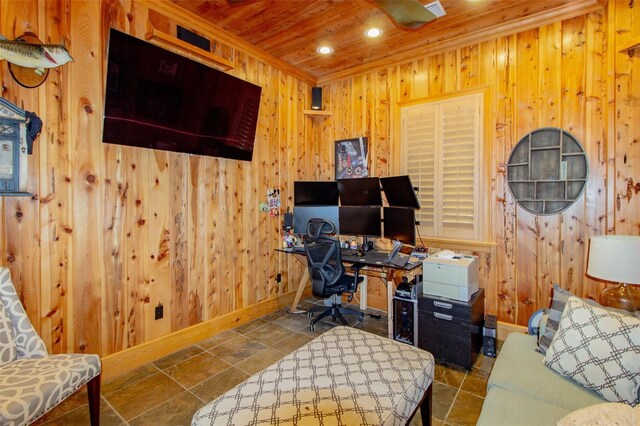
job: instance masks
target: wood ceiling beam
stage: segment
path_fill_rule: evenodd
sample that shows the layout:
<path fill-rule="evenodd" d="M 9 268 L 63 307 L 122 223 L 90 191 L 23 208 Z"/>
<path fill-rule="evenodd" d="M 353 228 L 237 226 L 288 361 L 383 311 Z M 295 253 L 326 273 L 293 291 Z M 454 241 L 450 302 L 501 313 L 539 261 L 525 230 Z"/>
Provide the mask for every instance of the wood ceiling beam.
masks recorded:
<path fill-rule="evenodd" d="M 229 46 L 242 51 L 259 60 L 275 67 L 312 86 L 317 85 L 317 79 L 313 76 L 249 43 L 200 17 L 186 10 L 167 0 L 135 0 L 135 2 L 154 10 L 159 13 L 164 15 L 189 29 L 205 34 Z"/>
<path fill-rule="evenodd" d="M 391 55 L 383 59 L 364 64 L 338 72 L 325 75 L 318 78 L 317 85 L 322 86 L 337 81 L 386 68 L 392 65 L 416 59 L 417 51 L 422 51 L 424 56 L 429 56 L 441 53 L 457 48 L 517 33 L 594 12 L 604 10 L 600 0 L 592 0 L 588 2 L 571 3 L 527 16 L 521 19 L 496 25 L 492 27 L 470 32 L 442 41 L 426 44 L 422 48 Z"/>

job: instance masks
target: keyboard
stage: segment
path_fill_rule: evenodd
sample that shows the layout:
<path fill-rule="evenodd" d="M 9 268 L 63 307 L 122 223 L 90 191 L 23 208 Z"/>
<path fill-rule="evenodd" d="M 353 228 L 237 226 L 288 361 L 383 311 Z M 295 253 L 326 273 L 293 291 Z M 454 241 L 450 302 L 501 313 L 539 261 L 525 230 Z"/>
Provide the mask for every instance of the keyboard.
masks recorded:
<path fill-rule="evenodd" d="M 388 253 L 386 252 L 377 252 L 373 251 L 375 252 L 370 252 L 366 253 L 364 257 L 366 261 L 376 263 L 386 263 L 388 259 Z"/>
<path fill-rule="evenodd" d="M 344 256 L 353 256 L 358 251 L 357 249 L 341 248 L 341 254 Z"/>

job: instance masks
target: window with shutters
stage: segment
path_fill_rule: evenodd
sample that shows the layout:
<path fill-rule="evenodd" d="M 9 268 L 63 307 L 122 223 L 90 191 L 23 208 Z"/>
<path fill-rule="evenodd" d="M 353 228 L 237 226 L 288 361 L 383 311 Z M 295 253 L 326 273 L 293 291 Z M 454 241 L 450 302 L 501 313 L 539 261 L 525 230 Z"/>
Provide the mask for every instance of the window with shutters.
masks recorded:
<path fill-rule="evenodd" d="M 404 163 L 405 171 L 411 178 L 413 185 L 417 187 L 421 208 L 417 213 L 421 235 L 427 237 L 472 240 L 480 240 L 482 235 L 482 210 L 479 200 L 482 178 L 483 111 L 484 97 L 483 93 L 475 93 L 416 104 L 401 107 L 401 135 L 405 159 Z"/>

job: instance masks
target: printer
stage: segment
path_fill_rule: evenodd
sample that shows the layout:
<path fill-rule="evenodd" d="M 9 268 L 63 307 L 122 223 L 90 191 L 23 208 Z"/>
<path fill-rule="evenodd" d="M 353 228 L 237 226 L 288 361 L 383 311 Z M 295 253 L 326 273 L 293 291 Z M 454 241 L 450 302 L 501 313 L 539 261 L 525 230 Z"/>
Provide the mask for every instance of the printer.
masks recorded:
<path fill-rule="evenodd" d="M 475 257 L 445 250 L 435 254 L 427 258 L 423 261 L 423 294 L 448 298 L 468 302 L 473 294 L 478 290 L 478 266 Z"/>

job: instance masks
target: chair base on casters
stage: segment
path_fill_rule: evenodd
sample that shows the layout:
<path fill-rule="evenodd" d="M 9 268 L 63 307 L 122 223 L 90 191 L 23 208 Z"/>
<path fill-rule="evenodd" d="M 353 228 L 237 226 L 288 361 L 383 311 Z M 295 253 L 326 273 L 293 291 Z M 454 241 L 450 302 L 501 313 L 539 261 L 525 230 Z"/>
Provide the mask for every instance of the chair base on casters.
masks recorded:
<path fill-rule="evenodd" d="M 364 318 L 364 313 L 360 311 L 354 309 L 344 308 L 337 304 L 333 304 L 330 308 L 324 311 L 319 315 L 311 320 L 310 325 L 310 330 L 313 331 L 315 330 L 315 324 L 319 321 L 329 316 L 331 316 L 334 322 L 339 319 L 343 326 L 348 326 L 347 322 L 343 315 L 358 315 L 361 322 Z M 313 316 L 313 312 L 309 312 L 309 316 Z"/>

